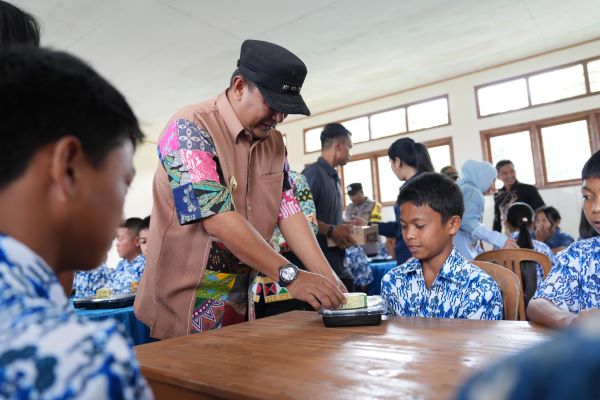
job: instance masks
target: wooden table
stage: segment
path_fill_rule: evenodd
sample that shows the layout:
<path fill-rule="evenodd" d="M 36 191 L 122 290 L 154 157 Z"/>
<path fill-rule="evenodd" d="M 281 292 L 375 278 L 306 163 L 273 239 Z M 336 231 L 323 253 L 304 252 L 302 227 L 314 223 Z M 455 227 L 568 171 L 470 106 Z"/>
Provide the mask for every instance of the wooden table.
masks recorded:
<path fill-rule="evenodd" d="M 313 312 L 296 311 L 213 331 L 135 347 L 143 373 L 149 381 L 158 399 L 224 398 L 229 399 L 354 399 L 377 398 L 412 399 L 441 399 L 451 397 L 467 376 L 498 359 L 543 341 L 549 336 L 548 331 L 527 322 L 515 321 L 482 321 L 414 318 L 393 318 L 383 321 L 380 326 L 343 328 L 324 328 L 320 315 Z"/>

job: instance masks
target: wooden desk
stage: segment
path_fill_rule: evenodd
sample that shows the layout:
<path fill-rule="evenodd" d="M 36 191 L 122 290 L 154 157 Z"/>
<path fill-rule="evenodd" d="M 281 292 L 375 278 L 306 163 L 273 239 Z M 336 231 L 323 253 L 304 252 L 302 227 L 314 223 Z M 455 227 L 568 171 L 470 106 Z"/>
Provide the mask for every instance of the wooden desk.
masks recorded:
<path fill-rule="evenodd" d="M 313 312 L 295 311 L 214 331 L 138 346 L 136 351 L 143 373 L 149 381 L 158 399 L 224 398 L 231 399 L 354 399 L 377 398 L 412 399 L 441 399 L 451 397 L 466 377 L 497 359 L 543 341 L 549 335 L 548 331 L 522 321 L 482 321 L 411 318 L 393 318 L 382 322 L 381 326 L 344 328 L 324 328 L 320 315 Z"/>

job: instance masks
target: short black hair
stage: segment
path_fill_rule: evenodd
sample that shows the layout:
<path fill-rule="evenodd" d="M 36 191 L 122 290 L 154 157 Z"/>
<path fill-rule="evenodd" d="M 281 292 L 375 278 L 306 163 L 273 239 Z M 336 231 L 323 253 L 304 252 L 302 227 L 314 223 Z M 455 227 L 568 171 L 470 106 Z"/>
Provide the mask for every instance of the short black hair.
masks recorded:
<path fill-rule="evenodd" d="M 397 201 L 399 206 L 409 201 L 418 207 L 427 205 L 435 211 L 441 214 L 442 222 L 448 221 L 450 217 L 457 216 L 462 217 L 464 210 L 464 204 L 462 192 L 456 183 L 448 178 L 440 174 L 431 172 L 421 174 L 407 182 L 401 189 Z"/>
<path fill-rule="evenodd" d="M 248 87 L 248 88 L 253 89 L 256 85 L 255 83 L 250 80 L 245 76 L 241 73 L 239 69 L 236 69 L 231 76 L 230 79 L 229 87 L 231 87 L 233 84 L 234 78 L 237 76 L 239 76 L 245 80 Z"/>
<path fill-rule="evenodd" d="M 140 224 L 139 229 L 140 231 L 145 229 L 149 229 L 150 223 L 150 216 L 148 216 L 143 219 L 142 220 Z"/>
<path fill-rule="evenodd" d="M 388 157 L 393 161 L 397 158 L 401 160 L 404 163 L 416 169 L 418 173 L 429 172 L 433 172 L 434 168 L 429 155 L 427 147 L 421 143 L 416 142 L 410 138 L 399 138 L 388 149 Z"/>
<path fill-rule="evenodd" d="M 561 216 L 559 212 L 555 207 L 551 206 L 544 205 L 535 210 L 535 214 L 537 215 L 538 213 L 542 212 L 551 223 L 554 224 L 558 223 L 561 219 Z"/>
<path fill-rule="evenodd" d="M 35 17 L 28 13 L 5 1 L 0 0 L 0 45 L 4 46 L 8 45 L 23 44 L 27 44 L 35 46 L 39 46 L 40 40 L 40 27 Z"/>
<path fill-rule="evenodd" d="M 65 136 L 74 136 L 81 142 L 83 150 L 93 166 L 99 167 L 111 150 L 130 140 L 135 147 L 144 137 L 133 111 L 121 93 L 84 62 L 67 53 L 26 46 L 10 46 L 0 49 L 0 133 L 6 150 L 0 158 L 0 189 L 22 175 L 34 154 L 41 148 Z"/>
<path fill-rule="evenodd" d="M 327 148 L 335 139 L 344 138 L 350 138 L 353 134 L 340 123 L 330 123 L 325 125 L 321 133 L 320 138 L 322 149 Z"/>
<path fill-rule="evenodd" d="M 499 172 L 502 167 L 506 165 L 514 165 L 512 161 L 505 159 L 497 162 L 495 166 L 497 172 Z"/>
<path fill-rule="evenodd" d="M 141 225 L 143 221 L 141 218 L 137 217 L 131 217 L 122 222 L 119 226 L 119 228 L 124 228 L 128 229 L 132 231 L 137 235 L 141 229 Z"/>
<path fill-rule="evenodd" d="M 596 152 L 587 160 L 582 169 L 582 180 L 585 180 L 589 178 L 600 178 L 600 150 Z"/>

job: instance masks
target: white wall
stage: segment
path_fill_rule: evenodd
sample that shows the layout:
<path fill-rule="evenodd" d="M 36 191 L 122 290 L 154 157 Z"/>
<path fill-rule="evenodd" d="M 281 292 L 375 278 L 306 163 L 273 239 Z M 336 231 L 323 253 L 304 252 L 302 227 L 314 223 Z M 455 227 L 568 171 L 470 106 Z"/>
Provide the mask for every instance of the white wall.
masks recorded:
<path fill-rule="evenodd" d="M 452 136 L 453 142 L 455 164 L 460 167 L 467 159 L 483 159 L 483 152 L 480 138 L 480 131 L 577 112 L 600 107 L 600 96 L 598 95 L 480 119 L 477 119 L 474 86 L 583 59 L 600 55 L 600 40 L 590 43 L 475 73 L 454 79 L 397 94 L 330 112 L 295 120 L 282 124 L 279 129 L 287 135 L 287 140 L 290 163 L 293 169 L 301 170 L 305 164 L 315 161 L 319 154 L 315 153 L 306 155 L 303 149 L 303 129 L 343 120 L 361 115 L 436 96 L 448 94 L 451 125 L 406 135 L 417 141 L 427 141 Z M 546 203 L 555 206 L 563 216 L 562 229 L 577 238 L 581 203 L 579 185 L 561 188 L 540 190 L 540 193 Z M 352 151 L 354 155 L 385 149 L 400 136 L 395 136 L 354 145 Z M 493 217 L 493 202 L 491 197 L 486 199 L 486 208 L 484 221 L 490 228 Z M 393 220 L 393 212 L 390 207 L 384 207 L 384 220 Z M 569 162 L 565 159 L 554 162 Z"/>
<path fill-rule="evenodd" d="M 453 137 L 455 165 L 460 166 L 466 159 L 483 159 L 483 154 L 479 131 L 486 130 L 600 107 L 599 95 L 534 108 L 481 119 L 477 119 L 475 101 L 474 86 L 583 59 L 600 55 L 600 40 L 586 44 L 475 73 L 457 78 L 355 105 L 334 111 L 300 119 L 292 119 L 278 127 L 287 137 L 289 160 L 293 169 L 302 170 L 304 164 L 316 161 L 318 153 L 306 155 L 303 149 L 303 129 L 349 118 L 440 95 L 449 94 L 451 125 L 407 135 L 418 141 L 426 141 L 448 137 Z M 143 217 L 150 213 L 152 204 L 151 190 L 152 180 L 157 163 L 156 143 L 147 143 L 137 149 L 135 159 L 136 175 L 126 200 L 125 217 Z M 563 216 L 562 228 L 577 238 L 581 201 L 578 185 L 554 189 L 545 189 L 540 192 L 546 203 L 555 206 Z M 385 149 L 399 137 L 395 136 L 354 145 L 353 155 Z M 484 222 L 490 227 L 493 216 L 492 198 L 487 198 Z M 392 220 L 394 216 L 391 206 L 383 209 L 384 220 Z M 108 264 L 114 267 L 118 258 L 114 249 L 109 255 Z M 158 128 L 153 126 L 147 128 L 150 137 L 156 137 Z M 332 81 L 332 91 L 336 87 Z"/>

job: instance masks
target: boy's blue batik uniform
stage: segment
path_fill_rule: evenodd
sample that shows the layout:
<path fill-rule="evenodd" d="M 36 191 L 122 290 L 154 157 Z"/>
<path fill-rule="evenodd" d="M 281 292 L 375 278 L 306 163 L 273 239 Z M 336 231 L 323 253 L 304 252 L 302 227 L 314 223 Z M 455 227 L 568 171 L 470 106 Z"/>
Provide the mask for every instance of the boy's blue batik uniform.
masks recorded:
<path fill-rule="evenodd" d="M 550 273 L 539 289 L 535 292 L 534 298 L 546 298 L 562 309 L 569 312 L 578 313 L 583 310 L 600 307 L 600 236 L 585 240 L 577 241 L 556 256 L 556 260 Z"/>
<path fill-rule="evenodd" d="M 96 322 L 77 316 L 71 306 L 53 270 L 29 248 L 11 237 L 0 235 L 0 399 L 145 399 L 152 398 L 152 394 L 140 371 L 139 366 L 131 346 L 123 336 L 123 328 L 112 320 Z"/>
<path fill-rule="evenodd" d="M 503 318 L 503 303 L 501 293 L 495 281 L 482 270 L 468 262 L 454 248 L 445 262 L 430 288 L 426 289 L 421 263 L 418 259 L 412 258 L 405 263 L 394 268 L 387 273 L 382 280 L 381 287 L 381 293 L 388 306 L 388 313 L 392 315 L 438 318 L 453 318 L 498 320 Z"/>

